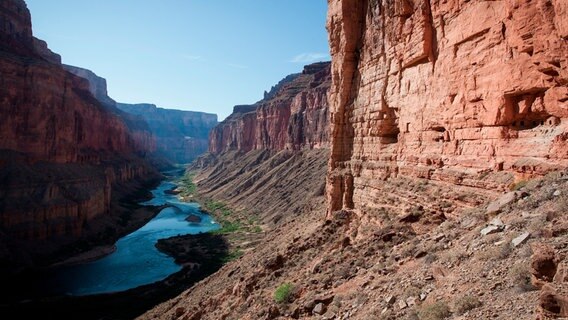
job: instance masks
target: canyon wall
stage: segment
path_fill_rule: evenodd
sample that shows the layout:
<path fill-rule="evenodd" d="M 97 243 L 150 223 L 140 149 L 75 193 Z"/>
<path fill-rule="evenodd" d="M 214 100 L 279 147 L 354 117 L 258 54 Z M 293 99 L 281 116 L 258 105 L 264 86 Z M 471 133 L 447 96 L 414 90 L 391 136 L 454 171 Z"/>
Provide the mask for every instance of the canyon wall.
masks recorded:
<path fill-rule="evenodd" d="M 347 208 L 365 211 L 376 206 L 382 196 L 380 190 L 384 180 L 399 176 L 428 179 L 477 189 L 502 190 L 516 180 L 546 173 L 568 165 L 568 85 L 568 24 L 567 2 L 556 0 L 522 1 L 514 0 L 490 1 L 438 0 L 329 0 L 327 27 L 332 57 L 332 85 L 330 91 L 331 119 L 331 157 L 329 167 L 327 193 L 331 211 Z"/>
<path fill-rule="evenodd" d="M 140 117 L 149 124 L 149 129 L 155 137 L 157 143 L 157 147 L 156 151 L 157 155 L 162 156 L 175 163 L 188 163 L 207 151 L 208 147 L 208 139 L 211 129 L 218 124 L 217 115 L 208 113 L 167 109 L 159 108 L 151 104 L 130 104 L 118 103 L 116 107 L 125 112 Z"/>
<path fill-rule="evenodd" d="M 107 85 L 106 79 L 99 76 L 90 70 L 74 66 L 66 65 L 62 65 L 65 70 L 77 76 L 87 80 L 89 91 L 100 103 L 108 112 L 119 117 L 126 124 L 128 131 L 136 150 L 143 150 L 143 155 L 152 154 L 157 150 L 157 143 L 156 138 L 147 122 L 142 116 L 122 111 L 115 100 L 108 96 Z"/>
<path fill-rule="evenodd" d="M 264 94 L 266 98 L 253 105 L 247 105 L 235 106 L 233 113 L 213 130 L 210 136 L 209 151 L 213 154 L 219 154 L 226 151 L 235 150 L 246 152 L 253 150 L 298 150 L 305 147 L 312 148 L 325 148 L 329 146 L 329 120 L 327 94 L 331 80 L 329 63 L 323 62 L 306 66 L 301 74 L 288 76 L 269 92 Z"/>
<path fill-rule="evenodd" d="M 256 217 L 265 225 L 271 228 L 292 219 L 313 206 L 323 206 L 326 165 L 329 155 L 329 130 L 327 94 L 331 81 L 330 62 L 307 65 L 301 73 L 287 76 L 264 95 L 264 99 L 253 105 L 237 105 L 229 117 L 211 131 L 208 154 L 198 159 L 188 169 L 193 174 L 201 196 L 225 202 L 239 211 L 245 212 L 251 218 Z"/>
<path fill-rule="evenodd" d="M 23 0 L 7 0 L 0 2 L 0 116 L 0 213 L 0 239 L 21 240 L 55 240 L 62 238 L 74 240 L 82 235 L 90 221 L 101 216 L 116 214 L 112 199 L 116 197 L 118 185 L 157 179 L 159 175 L 143 157 L 152 152 L 155 146 L 150 132 L 144 124 L 103 102 L 97 91 L 95 95 L 90 82 L 66 70 L 60 63 L 60 57 L 49 50 L 46 43 L 33 37 L 30 14 Z"/>

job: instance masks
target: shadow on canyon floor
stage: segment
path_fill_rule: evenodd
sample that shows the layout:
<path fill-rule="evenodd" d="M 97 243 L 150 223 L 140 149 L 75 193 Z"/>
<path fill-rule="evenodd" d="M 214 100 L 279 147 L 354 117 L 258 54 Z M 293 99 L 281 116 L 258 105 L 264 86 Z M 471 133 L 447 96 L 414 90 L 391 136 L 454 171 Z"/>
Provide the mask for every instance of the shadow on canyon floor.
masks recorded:
<path fill-rule="evenodd" d="M 0 306 L 0 314 L 18 315 L 19 318 L 40 317 L 50 319 L 131 319 L 150 309 L 154 306 L 178 295 L 198 281 L 202 280 L 219 269 L 225 263 L 229 250 L 228 244 L 222 235 L 203 233 L 203 234 L 179 236 L 161 240 L 155 245 L 162 251 L 175 257 L 177 263 L 184 265 L 182 270 L 161 281 L 122 292 L 87 296 L 62 296 L 38 298 L 32 300 L 16 301 L 17 295 L 12 294 L 26 289 L 32 279 L 19 283 L 4 285 L 0 298 L 3 303 Z"/>

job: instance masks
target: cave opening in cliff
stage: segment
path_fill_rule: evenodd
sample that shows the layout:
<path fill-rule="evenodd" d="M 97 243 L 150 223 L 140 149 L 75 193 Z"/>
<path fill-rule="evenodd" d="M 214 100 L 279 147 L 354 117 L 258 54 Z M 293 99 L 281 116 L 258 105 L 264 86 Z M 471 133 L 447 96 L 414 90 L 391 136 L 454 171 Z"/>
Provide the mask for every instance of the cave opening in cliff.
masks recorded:
<path fill-rule="evenodd" d="M 545 111 L 544 112 L 543 94 L 542 92 L 533 90 L 533 92 L 527 92 L 512 94 L 505 97 L 505 111 L 504 124 L 509 126 L 511 129 L 519 131 L 526 130 L 530 130 L 542 126 L 555 126 L 559 124 L 558 118 Z"/>

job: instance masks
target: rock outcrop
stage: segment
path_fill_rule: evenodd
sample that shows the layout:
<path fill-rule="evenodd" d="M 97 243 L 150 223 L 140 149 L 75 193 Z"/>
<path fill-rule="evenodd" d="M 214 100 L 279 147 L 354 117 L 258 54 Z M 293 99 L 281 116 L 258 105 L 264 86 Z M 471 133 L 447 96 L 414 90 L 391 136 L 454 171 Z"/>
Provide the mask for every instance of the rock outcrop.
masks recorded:
<path fill-rule="evenodd" d="M 301 74 L 288 76 L 269 92 L 265 94 L 266 98 L 253 105 L 235 106 L 233 113 L 213 130 L 210 137 L 209 150 L 212 154 L 219 154 L 226 151 L 238 151 L 247 152 L 253 150 L 298 150 L 306 147 L 311 148 L 325 148 L 329 146 L 329 111 L 327 95 L 331 79 L 329 63 L 324 62 L 306 66 Z"/>
<path fill-rule="evenodd" d="M 330 0 L 327 25 L 331 49 L 333 82 L 330 92 L 332 149 L 328 179 L 329 212 L 344 208 L 365 210 L 375 204 L 382 180 L 398 176 L 423 178 L 483 189 L 502 190 L 516 179 L 539 175 L 568 165 L 567 119 L 568 115 L 568 32 L 566 2 L 555 0 L 521 1 L 513 0 L 491 1 L 472 1 L 386 0 L 378 1 Z"/>
<path fill-rule="evenodd" d="M 93 90 L 91 82 L 65 70 L 60 63 L 60 57 L 49 50 L 45 42 L 34 38 L 32 34 L 30 14 L 23 0 L 0 1 L 0 104 L 0 194 L 0 238 L 18 241 L 57 241 L 61 239 L 72 241 L 83 235 L 86 229 L 95 218 L 118 213 L 113 206 L 113 199 L 117 197 L 116 186 L 155 179 L 160 176 L 144 157 L 153 151 L 154 145 L 150 133 L 144 125 L 125 115 L 102 99 L 103 91 Z"/>
<path fill-rule="evenodd" d="M 155 137 L 157 146 L 156 152 L 158 156 L 162 156 L 175 163 L 188 163 L 207 151 L 208 147 L 208 139 L 210 131 L 218 124 L 217 115 L 208 113 L 178 110 L 159 108 L 151 104 L 130 104 L 118 103 L 116 107 L 125 112 L 140 117 L 148 123 L 150 130 Z"/>

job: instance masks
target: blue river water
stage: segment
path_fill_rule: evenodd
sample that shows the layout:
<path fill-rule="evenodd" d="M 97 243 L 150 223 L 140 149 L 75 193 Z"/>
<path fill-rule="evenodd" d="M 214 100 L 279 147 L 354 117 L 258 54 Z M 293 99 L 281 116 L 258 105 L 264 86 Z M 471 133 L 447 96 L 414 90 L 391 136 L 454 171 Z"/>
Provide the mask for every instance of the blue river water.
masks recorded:
<path fill-rule="evenodd" d="M 116 251 L 111 254 L 93 262 L 57 268 L 52 279 L 52 285 L 56 286 L 57 292 L 72 295 L 87 295 L 122 291 L 162 280 L 183 268 L 174 262 L 173 258 L 159 251 L 155 246 L 159 239 L 168 238 L 173 236 L 206 232 L 218 229 L 219 225 L 208 215 L 200 211 L 198 204 L 182 202 L 175 196 L 165 192 L 172 189 L 177 185 L 169 181 L 165 181 L 152 191 L 154 198 L 141 204 L 154 206 L 169 205 L 153 219 L 141 228 L 117 241 L 116 246 Z M 191 214 L 201 217 L 201 223 L 194 223 L 184 220 Z"/>

